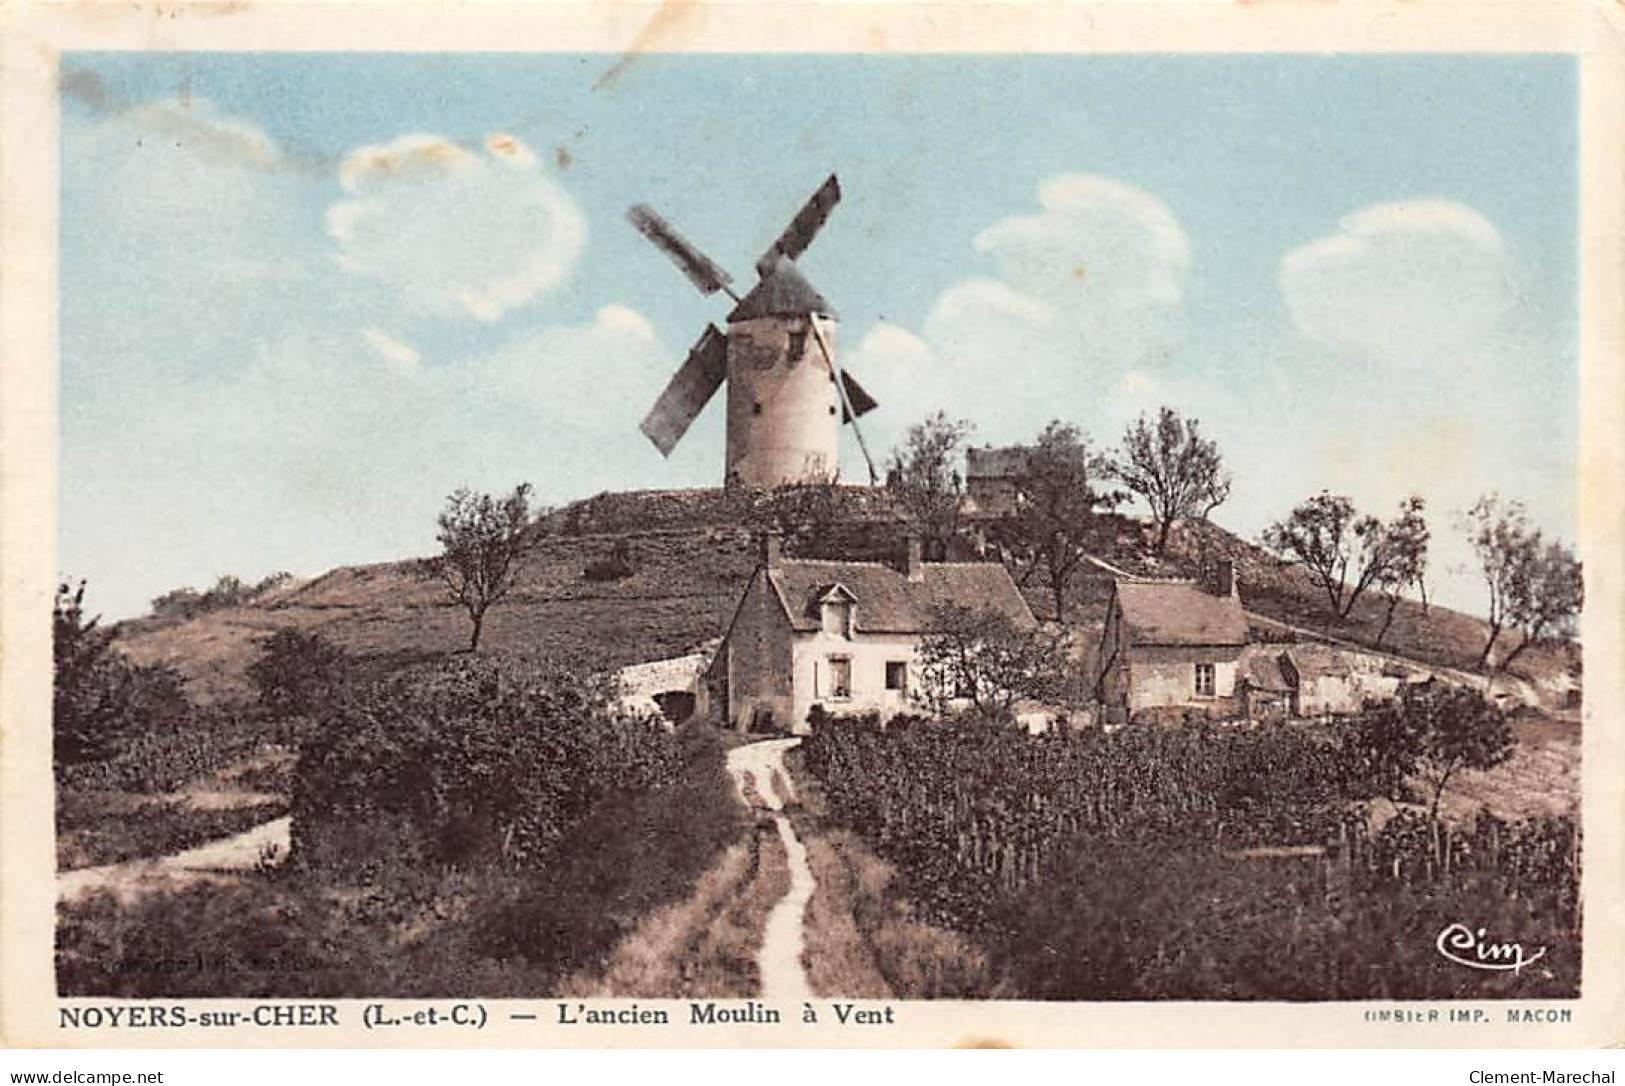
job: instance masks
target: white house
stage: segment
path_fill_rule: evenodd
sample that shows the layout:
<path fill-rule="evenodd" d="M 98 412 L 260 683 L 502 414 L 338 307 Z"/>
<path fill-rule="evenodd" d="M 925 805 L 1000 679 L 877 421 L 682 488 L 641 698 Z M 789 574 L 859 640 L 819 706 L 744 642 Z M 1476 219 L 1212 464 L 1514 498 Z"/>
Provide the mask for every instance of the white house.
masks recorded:
<path fill-rule="evenodd" d="M 878 712 L 885 718 L 916 706 L 919 688 L 918 646 L 939 607 L 950 604 L 1001 612 L 1022 628 L 1034 625 L 1033 615 L 1001 563 L 922 562 L 919 541 L 910 541 L 905 558 L 895 566 L 883 563 L 786 558 L 781 554 L 779 536 L 770 533 L 763 539 L 761 560 L 746 587 L 710 671 L 729 724 L 741 730 L 781 730 L 804 733 L 813 705 L 834 713 Z"/>

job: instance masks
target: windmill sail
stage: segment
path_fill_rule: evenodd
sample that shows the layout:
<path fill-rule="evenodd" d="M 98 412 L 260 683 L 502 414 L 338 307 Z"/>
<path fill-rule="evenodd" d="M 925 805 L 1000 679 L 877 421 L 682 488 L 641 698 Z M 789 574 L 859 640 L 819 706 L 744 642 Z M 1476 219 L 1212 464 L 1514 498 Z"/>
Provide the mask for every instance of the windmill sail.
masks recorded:
<path fill-rule="evenodd" d="M 780 257 L 794 261 L 804 252 L 823 225 L 842 195 L 836 174 L 831 174 L 801 209 L 779 237 L 756 262 L 757 273 L 764 276 L 773 269 Z"/>
<path fill-rule="evenodd" d="M 641 424 L 640 429 L 664 456 L 669 456 L 696 416 L 700 413 L 726 377 L 727 357 L 727 337 L 713 325 L 708 325 Z"/>
<path fill-rule="evenodd" d="M 727 288 L 733 279 L 726 271 L 703 254 L 665 219 L 647 205 L 638 204 L 630 208 L 627 217 L 636 229 L 667 255 L 702 293 L 708 295 Z"/>
<path fill-rule="evenodd" d="M 839 373 L 845 393 L 842 417 L 843 424 L 851 423 L 856 417 L 861 417 L 877 407 L 878 403 L 851 375 L 849 371 L 843 370 Z"/>

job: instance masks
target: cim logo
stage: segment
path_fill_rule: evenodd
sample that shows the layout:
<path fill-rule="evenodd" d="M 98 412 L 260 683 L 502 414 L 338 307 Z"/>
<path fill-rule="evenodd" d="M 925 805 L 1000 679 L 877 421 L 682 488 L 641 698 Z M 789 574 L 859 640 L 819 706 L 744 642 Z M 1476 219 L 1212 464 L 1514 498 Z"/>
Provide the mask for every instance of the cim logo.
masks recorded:
<path fill-rule="evenodd" d="M 1486 929 L 1480 928 L 1475 931 L 1464 924 L 1453 923 L 1441 931 L 1436 941 L 1436 948 L 1443 957 L 1457 964 L 1471 968 L 1490 971 L 1510 971 L 1517 975 L 1524 968 L 1544 956 L 1547 948 L 1541 947 L 1532 954 L 1527 954 L 1522 943 L 1514 942 L 1493 942 L 1486 939 Z"/>

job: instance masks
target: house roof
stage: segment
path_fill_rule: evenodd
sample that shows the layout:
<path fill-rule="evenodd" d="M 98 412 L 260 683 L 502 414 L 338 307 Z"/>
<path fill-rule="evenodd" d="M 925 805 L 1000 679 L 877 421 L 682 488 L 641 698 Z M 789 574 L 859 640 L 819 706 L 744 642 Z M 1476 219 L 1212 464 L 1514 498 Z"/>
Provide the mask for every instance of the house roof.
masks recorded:
<path fill-rule="evenodd" d="M 998 448 L 967 448 L 966 453 L 966 478 L 1001 478 L 1019 475 L 1027 470 L 1031 449 L 1026 446 L 1017 445 Z"/>
<path fill-rule="evenodd" d="M 781 259 L 736 306 L 726 319 L 731 323 L 769 316 L 803 316 L 814 314 L 832 317 L 836 315 L 832 307 L 796 268 L 792 262 Z"/>
<path fill-rule="evenodd" d="M 1286 655 L 1277 645 L 1251 646 L 1244 651 L 1238 665 L 1239 677 L 1245 680 L 1253 689 L 1276 692 L 1290 692 L 1296 685 L 1289 676 L 1282 663 Z"/>
<path fill-rule="evenodd" d="M 1311 678 L 1321 676 L 1351 676 L 1353 671 L 1343 653 L 1335 647 L 1311 642 L 1300 642 L 1292 646 L 1287 652 L 1292 664 L 1303 678 Z"/>
<path fill-rule="evenodd" d="M 1183 646 L 1246 645 L 1249 625 L 1239 599 L 1232 595 L 1217 596 L 1190 582 L 1156 582 L 1119 580 L 1116 586 L 1117 598 L 1133 645 Z"/>
<path fill-rule="evenodd" d="M 769 571 L 769 580 L 777 592 L 793 630 L 808 632 L 820 629 L 819 601 L 837 584 L 855 599 L 854 628 L 859 632 L 916 633 L 930 628 L 937 607 L 950 604 L 1000 612 L 1022 627 L 1034 625 L 1033 615 L 1001 563 L 923 563 L 919 581 L 911 581 L 900 571 L 883 563 L 792 559 L 782 559 Z"/>

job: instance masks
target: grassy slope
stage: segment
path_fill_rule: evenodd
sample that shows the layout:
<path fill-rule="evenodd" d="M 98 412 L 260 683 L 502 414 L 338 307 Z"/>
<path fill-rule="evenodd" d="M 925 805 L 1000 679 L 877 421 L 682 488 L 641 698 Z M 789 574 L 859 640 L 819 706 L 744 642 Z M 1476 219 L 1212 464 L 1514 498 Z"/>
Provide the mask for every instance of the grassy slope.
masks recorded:
<path fill-rule="evenodd" d="M 614 541 L 607 537 L 546 538 L 540 542 L 511 596 L 491 609 L 481 650 L 528 655 L 581 655 L 610 666 L 682 654 L 721 633 L 754 562 L 754 545 L 743 531 L 704 527 L 628 533 L 637 572 L 620 582 L 593 583 L 581 575 L 587 564 L 608 554 Z M 467 615 L 446 601 L 439 586 L 416 577 L 411 562 L 341 568 L 253 605 L 220 611 L 179 623 L 139 620 L 121 625 L 118 647 L 140 663 L 164 662 L 178 668 L 199 700 L 218 701 L 249 694 L 244 675 L 260 637 L 287 626 L 318 632 L 340 646 L 385 668 L 466 648 Z"/>
<path fill-rule="evenodd" d="M 499 653 L 587 655 L 604 664 L 618 665 L 688 652 L 722 633 L 756 557 L 749 524 L 759 523 L 760 507 L 743 506 L 715 490 L 601 495 L 553 513 L 513 595 L 490 612 L 483 648 Z M 411 561 L 340 569 L 272 594 L 259 602 L 181 622 L 148 618 L 121 624 L 118 645 L 138 662 L 166 662 L 180 670 L 199 699 L 213 702 L 247 694 L 244 672 L 260 637 L 284 626 L 315 630 L 382 669 L 464 648 L 467 616 L 446 601 L 438 585 L 415 577 Z M 1135 574 L 1191 575 L 1204 555 L 1236 559 L 1245 604 L 1260 614 L 1362 643 L 1373 644 L 1384 606 L 1378 598 L 1365 599 L 1346 623 L 1328 623 L 1320 595 L 1299 572 L 1212 524 L 1178 526 L 1165 559 L 1149 556 L 1146 526 L 1125 517 L 1103 521 L 1090 548 L 1099 558 Z M 1404 602 L 1383 647 L 1428 663 L 1471 668 L 1486 635 L 1483 623 L 1470 615 Z M 844 509 L 818 553 L 873 558 L 890 551 L 901 532 L 876 494 L 855 489 L 843 496 Z M 1110 576 L 1092 569 L 1071 588 L 1068 620 L 1098 630 L 1110 589 Z M 1515 671 L 1547 683 L 1556 704 L 1578 653 L 1533 647 L 1519 660 Z M 590 582 L 582 574 L 588 563 L 607 556 L 620 538 L 630 541 L 636 573 L 619 582 Z M 1050 592 L 1039 573 L 1025 591 L 1041 618 L 1054 613 Z"/>

